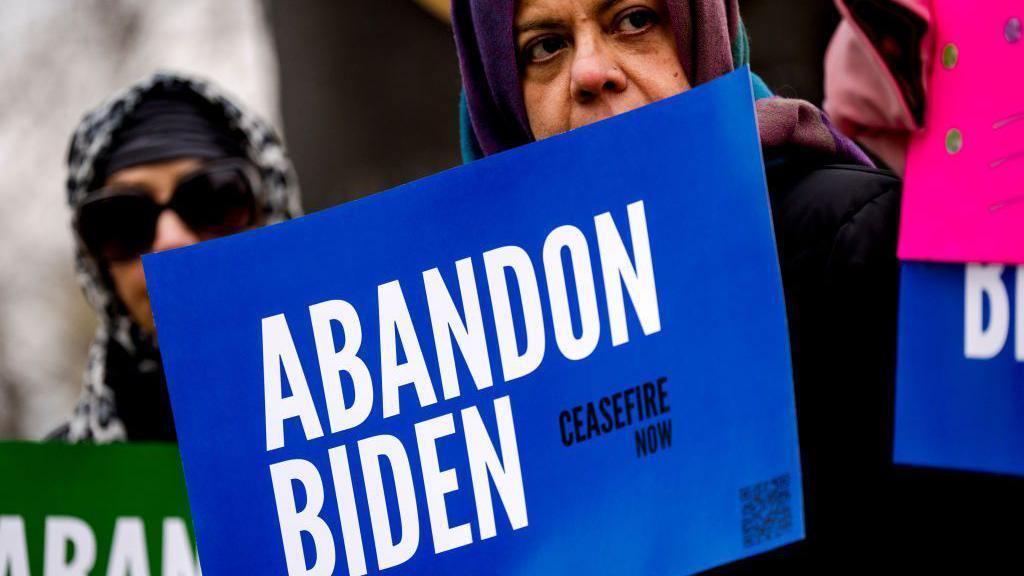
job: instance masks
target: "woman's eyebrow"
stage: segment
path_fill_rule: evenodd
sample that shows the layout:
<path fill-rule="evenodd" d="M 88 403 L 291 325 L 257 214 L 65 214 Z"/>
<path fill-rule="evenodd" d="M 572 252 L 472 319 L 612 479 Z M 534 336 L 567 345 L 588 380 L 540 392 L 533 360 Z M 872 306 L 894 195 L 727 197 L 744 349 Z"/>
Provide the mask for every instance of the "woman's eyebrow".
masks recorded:
<path fill-rule="evenodd" d="M 518 36 L 522 33 L 539 30 L 552 30 L 562 28 L 562 24 L 560 21 L 553 19 L 537 19 L 539 20 L 529 21 L 523 24 L 514 26 L 514 34 Z"/>
<path fill-rule="evenodd" d="M 130 176 L 112 180 L 110 180 L 99 189 L 105 190 L 108 189 L 114 190 L 119 189 L 145 189 L 151 191 L 155 189 L 150 180 L 145 177 L 135 177 Z"/>
<path fill-rule="evenodd" d="M 624 0 L 601 0 L 598 6 L 597 11 L 598 14 L 601 15 L 613 9 L 613 8 Z"/>
<path fill-rule="evenodd" d="M 535 20 L 527 20 L 525 23 L 514 25 L 513 30 L 516 36 L 526 32 L 541 30 L 554 30 L 563 28 L 564 24 L 559 20 L 551 18 L 540 18 Z M 599 16 L 603 15 L 614 8 L 625 0 L 599 0 L 595 12 Z"/>

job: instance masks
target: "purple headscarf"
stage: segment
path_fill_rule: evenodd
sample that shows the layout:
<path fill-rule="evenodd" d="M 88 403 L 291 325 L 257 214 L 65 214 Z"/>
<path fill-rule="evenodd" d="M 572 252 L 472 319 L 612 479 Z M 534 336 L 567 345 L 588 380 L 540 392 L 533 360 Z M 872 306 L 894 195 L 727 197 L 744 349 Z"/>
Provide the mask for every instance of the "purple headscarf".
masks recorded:
<path fill-rule="evenodd" d="M 516 0 L 452 0 L 452 20 L 472 138 L 485 156 L 534 141 L 523 100 L 513 32 Z M 747 40 L 739 12 L 738 0 L 665 0 L 682 65 L 691 84 L 695 86 L 714 79 L 747 63 Z M 765 149 L 798 148 L 838 162 L 873 165 L 856 145 L 837 131 L 822 111 L 807 101 L 769 97 L 757 100 L 757 114 L 762 145 Z M 761 90 L 754 89 L 758 96 L 771 96 L 762 83 Z"/>

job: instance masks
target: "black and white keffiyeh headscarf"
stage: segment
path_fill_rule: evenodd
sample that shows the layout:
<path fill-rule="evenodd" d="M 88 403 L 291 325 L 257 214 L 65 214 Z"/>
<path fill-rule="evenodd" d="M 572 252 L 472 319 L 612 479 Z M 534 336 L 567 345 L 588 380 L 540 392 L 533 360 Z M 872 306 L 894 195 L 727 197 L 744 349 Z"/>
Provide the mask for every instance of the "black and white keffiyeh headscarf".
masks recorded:
<path fill-rule="evenodd" d="M 262 185 L 256 194 L 264 209 L 265 223 L 271 224 L 301 215 L 299 187 L 290 161 L 279 138 L 271 126 L 238 106 L 205 81 L 171 73 L 158 73 L 131 86 L 85 116 L 73 135 L 68 156 L 68 177 L 66 185 L 69 205 L 74 212 L 96 190 L 96 163 L 108 150 L 117 131 L 148 96 L 168 89 L 193 93 L 209 104 L 217 121 L 222 120 L 227 130 L 238 138 L 240 147 L 261 175 Z M 88 301 L 100 317 L 100 323 L 88 355 L 82 395 L 68 424 L 54 433 L 54 437 L 74 442 L 93 442 L 102 443 L 129 440 L 132 435 L 119 408 L 117 388 L 134 395 L 133 387 L 159 387 L 164 399 L 166 394 L 159 354 L 154 340 L 140 329 L 116 294 L 109 275 L 100 262 L 78 240 L 75 254 L 77 277 Z"/>

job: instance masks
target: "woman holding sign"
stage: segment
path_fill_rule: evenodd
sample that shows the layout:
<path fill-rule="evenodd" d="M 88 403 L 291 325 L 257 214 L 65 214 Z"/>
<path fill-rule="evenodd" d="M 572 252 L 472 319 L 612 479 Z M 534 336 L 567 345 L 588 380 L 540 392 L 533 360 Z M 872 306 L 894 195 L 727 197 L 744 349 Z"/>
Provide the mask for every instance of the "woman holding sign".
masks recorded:
<path fill-rule="evenodd" d="M 176 75 L 157 74 L 132 86 L 87 115 L 74 133 L 69 154 L 68 201 L 74 215 L 77 273 L 87 298 L 100 317 L 100 324 L 90 351 L 82 396 L 69 423 L 52 436 L 75 442 L 146 441 L 176 441 L 175 432 L 141 260 L 144 253 L 180 247 L 300 215 L 299 191 L 292 167 L 274 130 L 261 119 L 247 114 L 208 83 Z"/>
<path fill-rule="evenodd" d="M 837 132 L 823 113 L 809 102 L 775 97 L 755 75 L 756 108 L 788 308 L 808 516 L 808 541 L 795 555 L 802 564 L 847 557 L 867 540 L 874 549 L 883 541 L 875 512 L 883 511 L 882 472 L 889 462 L 888 441 L 898 266 L 895 253 L 900 181 L 888 172 L 877 170 L 855 144 Z M 679 93 L 718 77 L 748 63 L 748 42 L 735 0 L 454 0 L 452 16 L 464 87 L 462 126 L 463 155 L 468 161 L 571 130 Z M 688 176 L 680 174 L 681 194 Z M 792 550 L 775 557 L 794 558 Z"/>

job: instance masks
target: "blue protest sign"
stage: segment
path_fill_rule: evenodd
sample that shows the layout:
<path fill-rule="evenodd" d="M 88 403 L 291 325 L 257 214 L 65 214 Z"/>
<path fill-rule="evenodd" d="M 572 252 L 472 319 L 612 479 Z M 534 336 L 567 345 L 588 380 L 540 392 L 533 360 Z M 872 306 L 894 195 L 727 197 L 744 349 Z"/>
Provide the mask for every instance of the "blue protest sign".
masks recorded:
<path fill-rule="evenodd" d="M 524 574 L 677 574 L 698 571 L 795 541 L 803 535 L 802 493 L 785 313 L 754 114 L 749 72 L 745 69 L 675 98 L 299 220 L 144 258 L 176 422 L 204 574 L 364 574 L 396 567 L 404 573 Z"/>
<path fill-rule="evenodd" d="M 902 267 L 894 458 L 900 463 L 999 473 L 1024 474 L 1024 267 L 973 264 L 969 265 L 916 263 L 903 263 Z"/>

